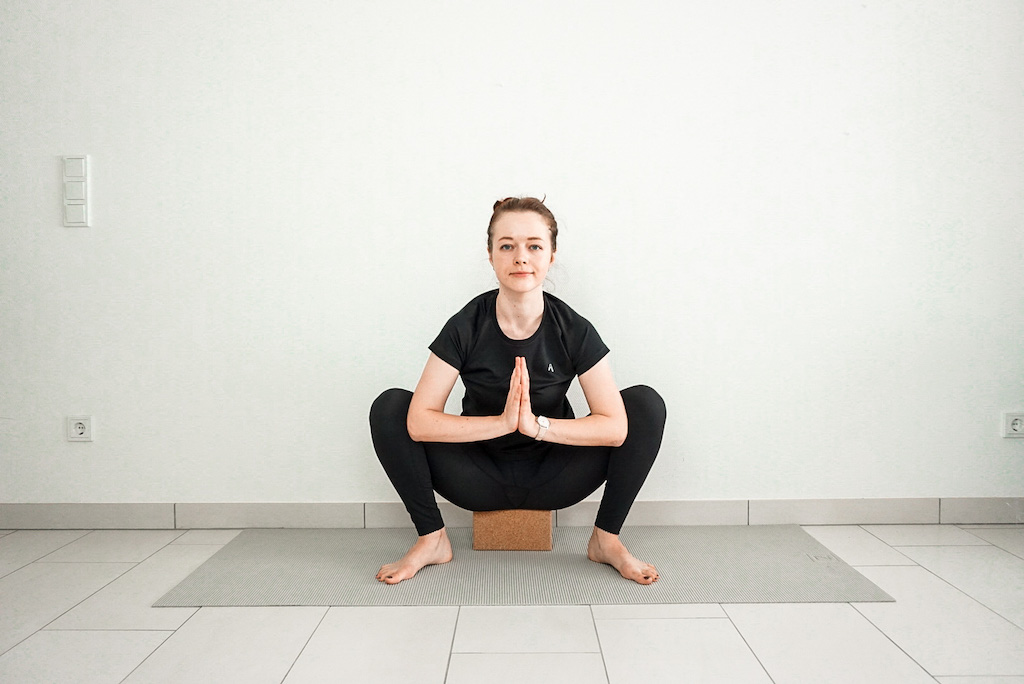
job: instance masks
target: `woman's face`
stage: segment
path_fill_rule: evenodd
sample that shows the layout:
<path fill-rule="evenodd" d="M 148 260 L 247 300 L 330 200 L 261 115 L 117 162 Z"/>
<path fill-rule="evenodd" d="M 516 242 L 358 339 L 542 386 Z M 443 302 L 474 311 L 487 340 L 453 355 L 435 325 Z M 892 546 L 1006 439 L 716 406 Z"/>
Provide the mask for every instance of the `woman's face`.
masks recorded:
<path fill-rule="evenodd" d="M 554 260 L 554 253 L 551 247 L 550 230 L 544 218 L 532 211 L 519 212 L 507 212 L 499 216 L 493 225 L 491 250 L 489 258 L 501 286 L 515 292 L 529 292 L 542 286 L 549 268 Z"/>

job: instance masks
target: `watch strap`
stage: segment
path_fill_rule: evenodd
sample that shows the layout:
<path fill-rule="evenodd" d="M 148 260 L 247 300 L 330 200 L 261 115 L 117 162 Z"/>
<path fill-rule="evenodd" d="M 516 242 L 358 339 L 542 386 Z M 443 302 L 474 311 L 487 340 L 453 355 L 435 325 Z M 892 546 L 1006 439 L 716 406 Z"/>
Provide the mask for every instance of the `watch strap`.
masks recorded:
<path fill-rule="evenodd" d="M 541 442 L 545 434 L 550 426 L 549 420 L 543 416 L 538 416 L 537 420 L 538 424 L 538 430 L 537 434 L 534 439 Z"/>

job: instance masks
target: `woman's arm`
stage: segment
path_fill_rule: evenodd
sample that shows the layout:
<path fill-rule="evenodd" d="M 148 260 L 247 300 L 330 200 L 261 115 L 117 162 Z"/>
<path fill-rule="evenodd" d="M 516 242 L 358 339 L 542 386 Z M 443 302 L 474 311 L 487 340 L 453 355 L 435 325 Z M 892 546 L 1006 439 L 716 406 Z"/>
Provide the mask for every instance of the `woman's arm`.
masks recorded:
<path fill-rule="evenodd" d="M 460 372 L 431 352 L 413 395 L 407 417 L 407 426 L 411 439 L 420 442 L 437 442 L 456 443 L 488 440 L 514 432 L 517 428 L 521 391 L 521 373 L 517 370 L 512 377 L 505 411 L 502 415 L 483 417 L 457 416 L 443 412 L 446 403 Z"/>
<path fill-rule="evenodd" d="M 621 396 L 614 379 L 607 356 L 578 378 L 592 414 L 580 419 L 550 419 L 550 427 L 544 436 L 543 441 L 582 446 L 620 446 L 627 436 L 628 422 Z M 529 403 L 529 379 L 523 363 L 525 400 L 521 402 L 519 431 L 531 437 L 536 437 L 538 427 Z"/>

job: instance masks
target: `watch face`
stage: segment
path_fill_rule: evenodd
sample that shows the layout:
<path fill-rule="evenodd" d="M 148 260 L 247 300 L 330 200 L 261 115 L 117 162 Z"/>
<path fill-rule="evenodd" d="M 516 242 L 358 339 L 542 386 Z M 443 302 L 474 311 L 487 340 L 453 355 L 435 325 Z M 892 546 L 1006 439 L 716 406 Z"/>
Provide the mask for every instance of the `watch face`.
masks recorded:
<path fill-rule="evenodd" d="M 544 428 L 549 428 L 550 424 L 549 419 L 543 416 L 539 416 L 537 419 L 538 424 Z"/>

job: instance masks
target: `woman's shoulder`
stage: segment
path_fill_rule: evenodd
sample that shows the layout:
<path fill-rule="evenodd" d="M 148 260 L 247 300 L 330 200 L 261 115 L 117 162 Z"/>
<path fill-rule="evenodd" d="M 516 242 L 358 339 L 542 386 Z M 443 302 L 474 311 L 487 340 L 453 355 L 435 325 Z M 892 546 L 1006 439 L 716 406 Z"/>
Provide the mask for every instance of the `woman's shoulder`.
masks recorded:
<path fill-rule="evenodd" d="M 496 288 L 480 294 L 473 298 L 467 303 L 466 307 L 493 305 L 496 300 L 499 290 Z"/>
<path fill-rule="evenodd" d="M 610 351 L 590 321 L 582 316 L 560 299 L 545 292 L 546 304 L 546 317 L 550 311 L 550 320 L 554 322 L 557 332 L 574 361 L 575 372 L 580 375 L 588 370 Z"/>
<path fill-rule="evenodd" d="M 559 298 L 545 291 L 544 293 L 545 301 L 545 311 L 551 312 L 552 316 L 558 321 L 566 323 L 577 323 L 581 322 L 589 326 L 589 321 L 586 319 L 565 302 Z"/>
<path fill-rule="evenodd" d="M 496 289 L 476 296 L 450 317 L 448 321 L 448 326 L 464 326 L 475 327 L 480 325 L 494 309 L 498 290 Z"/>
<path fill-rule="evenodd" d="M 494 308 L 498 292 L 495 288 L 494 290 L 488 291 L 476 296 L 464 305 L 455 315 L 456 317 L 461 316 L 474 316 L 480 312 L 491 310 Z"/>
<path fill-rule="evenodd" d="M 461 368 L 470 351 L 474 348 L 481 332 L 487 328 L 487 322 L 493 318 L 494 302 L 497 295 L 497 289 L 475 297 L 449 318 L 429 348 L 444 361 L 456 368 Z"/>

